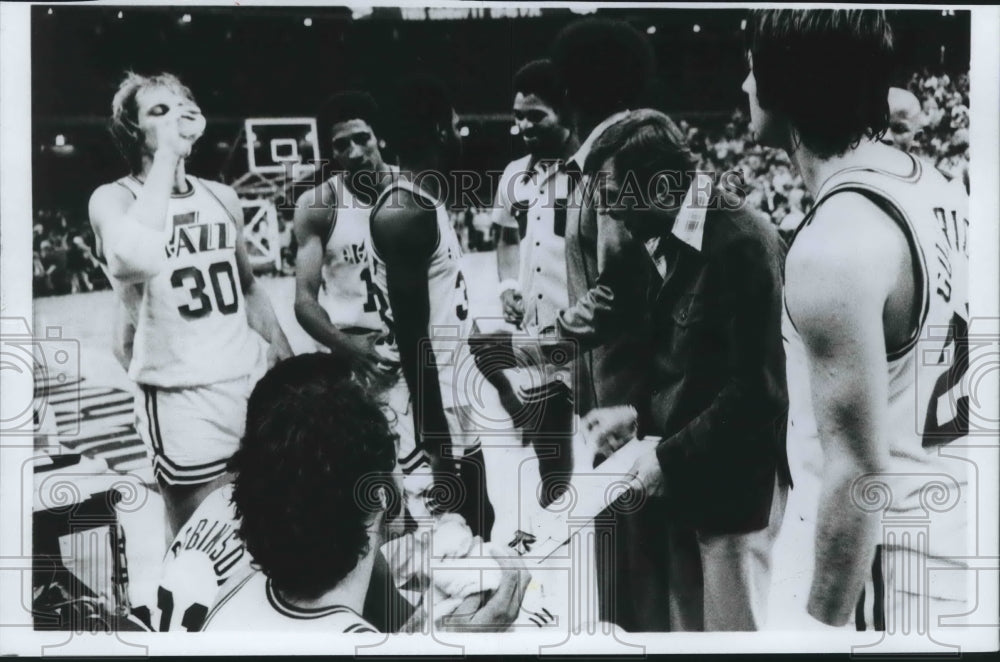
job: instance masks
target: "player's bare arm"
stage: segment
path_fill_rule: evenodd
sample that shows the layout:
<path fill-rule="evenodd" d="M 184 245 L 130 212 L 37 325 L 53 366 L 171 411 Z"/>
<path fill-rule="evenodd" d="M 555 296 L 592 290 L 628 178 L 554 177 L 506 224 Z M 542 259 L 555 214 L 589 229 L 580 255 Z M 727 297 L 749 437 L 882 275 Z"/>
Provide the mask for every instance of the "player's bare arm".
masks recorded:
<path fill-rule="evenodd" d="M 294 309 L 298 322 L 309 335 L 332 351 L 355 357 L 358 362 L 367 363 L 369 370 L 374 370 L 376 361 L 364 336 L 352 336 L 343 333 L 332 323 L 328 314 L 319 302 L 319 293 L 322 281 L 322 269 L 326 239 L 330 236 L 336 212 L 331 208 L 336 204 L 335 200 L 326 199 L 325 191 L 330 191 L 327 185 L 306 192 L 297 200 L 294 216 L 294 230 L 298 247 L 296 258 L 296 277 Z"/>
<path fill-rule="evenodd" d="M 269 344 L 269 360 L 272 362 L 292 356 L 293 352 L 275 314 L 269 297 L 254 277 L 252 267 L 246 252 L 244 233 L 243 213 L 237 193 L 229 186 L 216 182 L 205 182 L 223 203 L 235 222 L 237 227 L 236 257 L 241 285 L 247 304 L 247 318 L 249 326 L 264 338 Z"/>
<path fill-rule="evenodd" d="M 887 302 L 905 262 L 906 248 L 901 234 L 874 205 L 856 193 L 842 193 L 828 200 L 796 241 L 786 263 L 786 308 L 806 347 L 814 410 L 824 457 L 815 548 L 816 564 L 807 609 L 812 616 L 827 625 L 843 626 L 851 616 L 871 565 L 879 535 L 877 515 L 863 512 L 853 504 L 851 493 L 853 483 L 864 475 L 885 471 L 888 459 L 886 420 L 888 411 L 887 330 L 883 320 Z"/>
<path fill-rule="evenodd" d="M 168 110 L 163 104 L 151 108 L 150 113 L 161 113 L 151 119 L 156 144 L 150 168 L 145 174 L 142 186 L 135 199 L 128 190 L 115 183 L 105 184 L 95 190 L 90 199 L 88 207 L 91 224 L 112 276 L 125 282 L 142 282 L 157 274 L 167 261 L 162 246 L 168 240 L 167 207 L 177 179 L 178 167 L 190 153 L 194 140 L 183 136 L 180 123 L 193 112 L 191 106 L 180 104 Z"/>
<path fill-rule="evenodd" d="M 424 343 L 427 339 L 430 314 L 430 300 L 427 275 L 427 265 L 439 240 L 435 211 L 420 207 L 409 192 L 400 191 L 399 201 L 382 207 L 372 216 L 371 231 L 374 248 L 385 262 L 389 305 L 393 315 L 394 329 L 404 376 L 411 393 L 421 395 L 415 399 L 414 417 L 418 436 L 429 433 L 435 437 L 432 444 L 426 446 L 435 462 L 441 459 L 440 447 L 449 439 L 447 422 L 444 417 L 437 370 L 432 354 Z"/>

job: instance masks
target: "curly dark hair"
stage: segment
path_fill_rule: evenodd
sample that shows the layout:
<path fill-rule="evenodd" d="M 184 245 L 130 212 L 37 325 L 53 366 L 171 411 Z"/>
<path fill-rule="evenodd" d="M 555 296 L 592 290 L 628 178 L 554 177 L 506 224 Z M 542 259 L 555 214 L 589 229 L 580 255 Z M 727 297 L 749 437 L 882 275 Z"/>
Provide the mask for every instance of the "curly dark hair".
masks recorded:
<path fill-rule="evenodd" d="M 566 101 L 575 110 L 592 117 L 604 117 L 636 105 L 649 84 L 655 69 L 655 56 L 647 39 L 627 22 L 602 18 L 585 18 L 573 22 L 559 32 L 551 46 L 551 57 L 559 78 L 566 89 Z"/>
<path fill-rule="evenodd" d="M 885 134 L 889 124 L 888 93 L 896 66 L 892 30 L 883 10 L 789 9 L 752 10 L 749 30 L 749 48 L 760 108 L 784 115 L 799 134 L 803 144 L 822 158 L 836 156 L 857 145 L 863 137 L 878 138 Z"/>
<path fill-rule="evenodd" d="M 380 127 L 380 113 L 378 105 L 374 98 L 367 92 L 354 90 L 348 90 L 335 93 L 324 101 L 317 112 L 317 130 L 321 153 L 325 155 L 330 148 L 333 134 L 332 129 L 335 124 L 356 119 L 364 120 L 377 135 Z"/>
<path fill-rule="evenodd" d="M 379 404 L 353 379 L 347 362 L 326 352 L 295 356 L 279 363 L 260 380 L 249 398 L 245 433 L 239 449 L 230 462 L 230 469 L 236 473 L 232 498 L 240 524 L 239 533 L 253 559 L 278 590 L 292 598 L 315 599 L 338 584 L 369 551 L 368 531 L 376 511 L 381 509 L 379 490 L 384 486 L 394 493 L 384 494 L 390 503 L 399 500 L 391 477 L 396 465 L 396 438 Z"/>
<path fill-rule="evenodd" d="M 512 82 L 515 93 L 519 92 L 525 95 L 535 95 L 561 115 L 565 112 L 565 92 L 559 80 L 554 64 L 549 59 L 539 59 L 528 62 L 516 72 Z"/>

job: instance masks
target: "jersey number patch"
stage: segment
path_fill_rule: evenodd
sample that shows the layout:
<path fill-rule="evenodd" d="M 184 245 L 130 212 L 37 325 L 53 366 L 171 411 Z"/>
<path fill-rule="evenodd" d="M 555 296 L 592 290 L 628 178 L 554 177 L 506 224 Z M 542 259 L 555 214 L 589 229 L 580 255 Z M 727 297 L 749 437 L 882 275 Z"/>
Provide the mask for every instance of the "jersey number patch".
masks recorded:
<path fill-rule="evenodd" d="M 926 448 L 943 445 L 968 435 L 969 429 L 969 396 L 961 392 L 962 383 L 969 366 L 968 324 L 959 314 L 954 314 L 949 329 L 946 347 L 951 346 L 953 359 L 949 370 L 938 377 L 929 401 L 924 428 L 922 446 Z M 951 419 L 946 421 L 938 421 L 939 402 L 945 397 L 953 404 L 955 416 Z"/>
<path fill-rule="evenodd" d="M 171 285 L 175 288 L 186 288 L 191 300 L 177 308 L 184 319 L 190 320 L 202 318 L 216 310 L 226 315 L 236 313 L 239 307 L 236 278 L 233 271 L 231 262 L 225 261 L 212 264 L 208 268 L 212 296 L 208 293 L 206 280 L 201 269 L 191 266 L 174 271 L 171 277 Z"/>
<path fill-rule="evenodd" d="M 193 603 L 185 610 L 180 624 L 186 631 L 193 632 L 200 631 L 208 614 L 208 608 L 204 605 L 197 603 Z M 174 608 L 174 601 L 172 592 L 159 586 L 157 596 L 157 606 L 161 613 L 159 627 L 160 632 L 169 631 Z"/>

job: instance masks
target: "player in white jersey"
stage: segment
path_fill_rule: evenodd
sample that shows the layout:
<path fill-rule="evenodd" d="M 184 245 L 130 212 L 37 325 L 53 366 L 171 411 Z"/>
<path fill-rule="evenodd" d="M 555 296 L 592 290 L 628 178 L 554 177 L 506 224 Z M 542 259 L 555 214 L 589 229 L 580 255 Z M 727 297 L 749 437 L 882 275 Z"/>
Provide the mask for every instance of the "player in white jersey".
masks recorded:
<path fill-rule="evenodd" d="M 787 257 L 784 325 L 790 402 L 789 449 L 807 444 L 816 436 L 823 452 L 815 537 L 815 563 L 807 610 L 817 620 L 832 626 L 925 632 L 941 615 L 967 612 L 964 572 L 929 573 L 929 566 L 960 571 L 966 543 L 966 462 L 948 455 L 944 446 L 966 435 L 968 398 L 962 391 L 967 361 L 968 288 L 967 199 L 931 167 L 878 140 L 889 125 L 888 91 L 892 66 L 892 32 L 882 11 L 764 10 L 754 12 L 750 52 L 750 73 L 742 87 L 750 99 L 751 125 L 760 143 L 786 149 L 817 203 L 794 234 Z M 916 517 L 925 526 L 907 530 Z"/>
<path fill-rule="evenodd" d="M 401 476 L 395 454 L 394 434 L 380 404 L 357 382 L 343 358 L 329 352 L 295 356 L 278 364 L 259 381 L 248 403 L 247 432 L 231 464 L 236 472 L 232 492 L 239 535 L 254 563 L 248 571 L 230 578 L 205 619 L 204 631 L 275 631 L 364 633 L 376 631 L 375 620 L 365 618 L 366 599 L 384 542 L 402 532 Z M 472 611 L 493 626 L 509 625 L 516 616 L 529 576 L 518 561 L 502 558 L 502 576 L 494 593 L 480 609 L 478 600 Z M 394 616 L 382 614 L 384 622 L 393 623 Z"/>
<path fill-rule="evenodd" d="M 376 133 L 378 108 L 371 96 L 363 92 L 347 91 L 336 94 L 324 103 L 317 116 L 322 148 L 331 150 L 334 166 L 338 172 L 298 198 L 294 220 L 297 241 L 295 310 L 298 321 L 322 348 L 343 352 L 355 358 L 356 371 L 373 371 L 386 357 L 376 352 L 375 344 L 386 331 L 381 315 L 386 306 L 384 294 L 374 286 L 368 256 L 370 240 L 369 216 L 376 197 L 394 177 L 395 167 L 384 162 Z"/>
<path fill-rule="evenodd" d="M 470 434 L 471 389 L 490 391 L 466 351 L 470 322 L 466 281 L 460 265 L 461 248 L 445 207 L 446 180 L 461 154 L 458 118 L 443 86 L 433 79 L 416 77 L 400 86 L 391 142 L 400 159 L 401 177 L 381 194 L 371 217 L 373 276 L 388 295 L 391 330 L 398 344 L 403 372 L 413 398 L 415 427 L 420 448 L 428 454 L 442 493 L 455 494 L 462 503 L 441 504 L 442 508 L 460 511 L 475 533 L 488 541 L 495 515 L 486 494 L 486 477 L 478 435 Z M 466 484 L 462 489 L 443 486 L 457 478 Z"/>
<path fill-rule="evenodd" d="M 189 90 L 171 74 L 148 77 L 128 74 L 113 99 L 112 134 L 131 168 L 128 176 L 97 188 L 90 199 L 89 210 L 98 250 L 127 319 L 113 322 L 116 353 L 127 351 L 128 373 L 142 391 L 136 399 L 137 429 L 153 450 L 153 467 L 164 496 L 170 537 L 186 521 L 204 496 L 227 480 L 226 462 L 239 445 L 247 396 L 264 364 L 257 332 L 270 344 L 269 357 L 276 358 L 292 354 L 265 292 L 255 283 L 243 242 L 242 210 L 235 192 L 225 185 L 186 175 L 185 160 L 204 128 L 204 119 Z"/>

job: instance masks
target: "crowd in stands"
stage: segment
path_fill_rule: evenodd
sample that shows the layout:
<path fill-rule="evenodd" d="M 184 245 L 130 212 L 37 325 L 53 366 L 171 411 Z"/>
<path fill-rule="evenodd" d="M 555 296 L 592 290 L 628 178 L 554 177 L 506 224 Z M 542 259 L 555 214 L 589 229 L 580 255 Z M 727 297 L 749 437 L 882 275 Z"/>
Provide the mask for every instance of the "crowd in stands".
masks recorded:
<path fill-rule="evenodd" d="M 697 122 L 697 126 L 684 120 L 679 121 L 701 170 L 719 173 L 736 170 L 742 173 L 748 204 L 769 216 L 787 238 L 809 210 L 813 202 L 800 177 L 783 151 L 755 146 L 749 127 L 749 117 L 743 110 L 737 110 L 721 122 Z M 908 127 L 893 127 L 892 132 L 907 131 L 908 151 L 932 164 L 948 176 L 962 180 L 968 189 L 969 137 L 969 73 L 952 75 L 926 70 L 913 74 L 905 88 L 916 97 L 920 107 L 911 114 Z M 89 225 L 84 218 L 72 218 L 58 210 L 39 210 L 34 217 L 34 296 L 59 295 L 108 288 L 109 284 L 94 255 L 94 237 Z M 451 219 L 465 251 L 488 251 L 495 247 L 491 210 L 485 206 L 451 211 Z M 294 265 L 294 241 L 287 230 L 282 241 L 289 273 Z"/>

